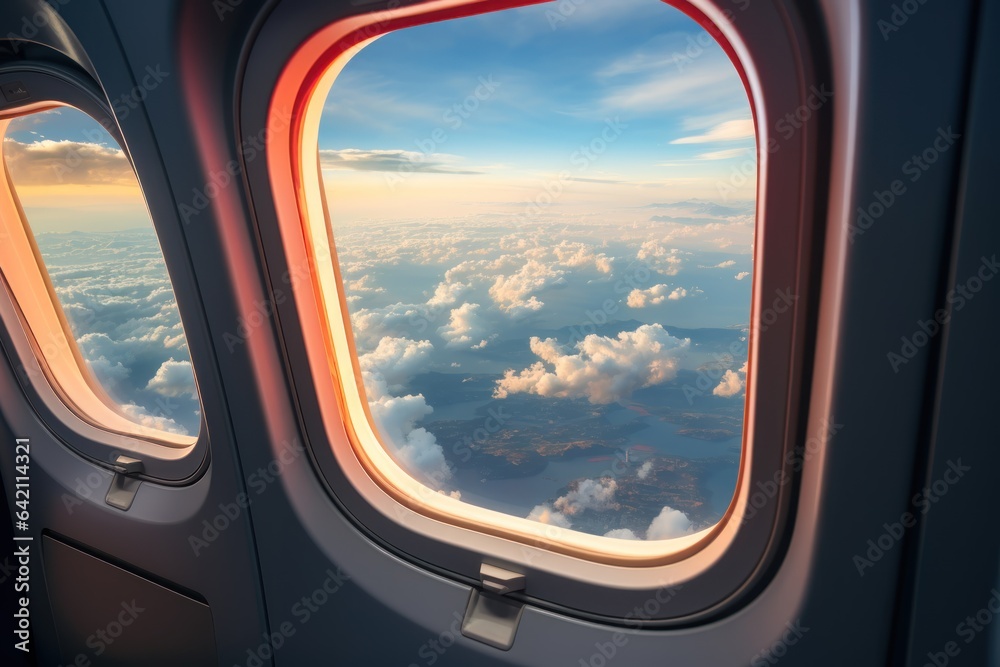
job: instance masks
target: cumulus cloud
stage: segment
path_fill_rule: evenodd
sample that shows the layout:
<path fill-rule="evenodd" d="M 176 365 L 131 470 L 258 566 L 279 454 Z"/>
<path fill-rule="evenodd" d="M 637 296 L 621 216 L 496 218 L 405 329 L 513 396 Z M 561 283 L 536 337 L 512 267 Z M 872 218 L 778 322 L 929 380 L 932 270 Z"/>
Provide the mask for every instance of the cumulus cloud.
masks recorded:
<path fill-rule="evenodd" d="M 652 305 L 657 305 L 661 304 L 665 301 L 670 288 L 665 284 L 658 284 L 646 289 L 633 289 L 629 294 L 627 298 L 627 305 L 632 308 L 643 308 Z"/>
<path fill-rule="evenodd" d="M 416 151 L 401 150 L 321 149 L 320 154 L 320 164 L 323 169 L 394 172 L 405 173 L 413 172 L 466 175 L 478 174 L 482 172 L 462 168 L 458 166 L 462 159 L 458 156 L 438 153 L 428 154 Z"/>
<path fill-rule="evenodd" d="M 693 533 L 693 525 L 689 518 L 682 512 L 665 505 L 658 516 L 653 519 L 646 532 L 646 539 L 651 541 L 677 538 Z"/>
<path fill-rule="evenodd" d="M 427 310 L 419 305 L 411 304 L 396 303 L 380 308 L 362 308 L 351 314 L 352 326 L 355 336 L 364 347 L 370 347 L 378 344 L 381 339 L 387 336 L 416 328 L 420 330 L 420 323 L 425 329 L 428 318 Z"/>
<path fill-rule="evenodd" d="M 359 363 L 366 389 L 370 396 L 378 397 L 402 391 L 404 382 L 422 369 L 433 351 L 433 346 L 428 340 L 416 341 L 405 338 L 385 337 L 380 340 L 378 345 L 374 350 L 359 357 Z"/>
<path fill-rule="evenodd" d="M 636 475 L 639 480 L 644 480 L 648 477 L 652 470 L 652 460 L 645 460 L 642 464 L 636 471 Z"/>
<path fill-rule="evenodd" d="M 603 511 L 618 508 L 614 503 L 614 498 L 617 487 L 617 481 L 609 478 L 603 478 L 599 480 L 584 479 L 574 483 L 568 493 L 558 498 L 552 503 L 545 503 L 535 506 L 528 515 L 528 519 L 555 526 L 566 528 L 572 528 L 572 521 L 571 517 L 587 510 Z"/>
<path fill-rule="evenodd" d="M 613 258 L 609 258 L 605 253 L 597 253 L 589 246 L 583 243 L 576 243 L 563 240 L 559 245 L 553 248 L 554 253 L 561 265 L 571 268 L 581 268 L 592 267 L 600 273 L 607 274 L 612 273 L 612 264 Z"/>
<path fill-rule="evenodd" d="M 424 428 L 416 426 L 417 422 L 433 412 L 421 394 L 398 397 L 384 396 L 374 401 L 369 399 L 371 413 L 385 444 L 408 472 L 435 489 L 452 476 L 452 471 L 444 456 L 442 447 L 436 442 L 435 436 Z"/>
<path fill-rule="evenodd" d="M 527 519 L 539 522 L 544 524 L 551 525 L 563 528 L 571 528 L 572 522 L 564 515 L 553 508 L 551 504 L 545 503 L 534 507 L 528 515 Z"/>
<path fill-rule="evenodd" d="M 631 529 L 623 528 L 614 529 L 605 533 L 604 537 L 629 540 L 638 540 L 640 539 Z"/>
<path fill-rule="evenodd" d="M 637 254 L 637 258 L 648 263 L 652 269 L 669 276 L 677 275 L 681 269 L 683 264 L 680 250 L 675 248 L 669 249 L 665 248 L 658 241 L 647 241 L 642 244 Z"/>
<path fill-rule="evenodd" d="M 345 285 L 346 291 L 355 294 L 378 294 L 386 292 L 385 288 L 374 285 L 371 274 L 367 274 L 356 280 L 346 280 Z"/>
<path fill-rule="evenodd" d="M 119 405 L 119 410 L 131 421 L 142 426 L 178 435 L 189 435 L 188 430 L 179 424 L 173 419 L 166 417 L 152 414 L 145 407 L 131 403 Z"/>
<path fill-rule="evenodd" d="M 445 341 L 448 347 L 470 347 L 477 349 L 485 347 L 494 336 L 486 337 L 487 324 L 480 314 L 481 306 L 475 303 L 466 303 L 459 307 L 451 310 L 448 324 L 440 328 L 438 332 Z"/>
<path fill-rule="evenodd" d="M 713 390 L 714 395 L 727 398 L 735 396 L 741 392 L 744 388 L 747 369 L 747 362 L 744 362 L 741 368 L 736 371 L 731 370 L 727 370 L 722 377 L 720 382 Z"/>
<path fill-rule="evenodd" d="M 626 398 L 638 389 L 669 381 L 676 376 L 679 355 L 690 347 L 690 339 L 679 339 L 669 335 L 659 324 L 639 326 L 634 332 L 621 332 L 614 338 L 590 334 L 574 345 L 575 354 L 565 353 L 556 339 L 530 338 L 530 350 L 542 360 L 521 371 L 507 370 L 495 388 L 494 397 L 503 398 L 516 393 L 527 393 L 547 397 L 572 398 L 586 398 L 593 404 L 606 404 Z"/>
<path fill-rule="evenodd" d="M 599 480 L 589 479 L 582 480 L 565 495 L 558 498 L 553 504 L 554 508 L 566 516 L 572 516 L 588 509 L 601 511 L 615 508 L 614 499 L 617 488 L 617 482 L 609 478 L 603 478 Z"/>
<path fill-rule="evenodd" d="M 716 265 L 711 268 L 728 268 L 736 265 L 735 260 L 726 260 Z"/>
<path fill-rule="evenodd" d="M 131 369 L 123 365 L 121 361 L 110 361 L 107 357 L 103 356 L 87 359 L 87 364 L 97 379 L 107 388 L 115 387 L 122 381 L 126 380 L 131 374 Z"/>
<path fill-rule="evenodd" d="M 740 281 L 750 276 L 750 272 L 744 272 L 746 271 L 736 274 L 735 279 Z"/>
<path fill-rule="evenodd" d="M 396 457 L 402 467 L 428 485 L 437 488 L 452 476 L 452 471 L 435 436 L 417 423 L 433 412 L 422 394 L 397 396 L 393 394 L 402 392 L 404 382 L 423 367 L 434 348 L 429 341 L 414 341 L 409 339 L 386 337 L 381 340 L 375 350 L 358 357 L 372 417 L 384 444 Z"/>
<path fill-rule="evenodd" d="M 42 140 L 31 143 L 24 143 L 8 138 L 3 141 L 3 154 L 12 178 L 17 185 L 41 185 L 50 187 L 57 184 L 92 185 L 138 185 L 134 173 L 122 150 L 97 143 L 86 142 Z"/>
<path fill-rule="evenodd" d="M 635 289 L 630 292 L 627 298 L 627 305 L 632 308 L 642 308 L 654 305 L 659 305 L 663 303 L 667 300 L 679 300 L 689 295 L 685 288 L 676 288 L 671 291 L 668 285 L 664 284 L 659 284 L 646 289 Z"/>
<path fill-rule="evenodd" d="M 498 276 L 489 290 L 489 294 L 500 310 L 514 317 L 518 317 L 541 309 L 545 304 L 534 295 L 543 289 L 564 283 L 564 271 L 533 259 L 527 262 L 514 274 Z"/>
<path fill-rule="evenodd" d="M 450 306 L 456 303 L 461 296 L 469 288 L 466 284 L 459 282 L 443 282 L 438 284 L 434 293 L 427 302 L 427 305 L 432 308 Z"/>
<path fill-rule="evenodd" d="M 196 398 L 196 391 L 191 363 L 187 360 L 177 361 L 172 357 L 161 365 L 154 376 L 148 382 L 145 388 L 161 395 L 169 397 L 191 396 Z"/>

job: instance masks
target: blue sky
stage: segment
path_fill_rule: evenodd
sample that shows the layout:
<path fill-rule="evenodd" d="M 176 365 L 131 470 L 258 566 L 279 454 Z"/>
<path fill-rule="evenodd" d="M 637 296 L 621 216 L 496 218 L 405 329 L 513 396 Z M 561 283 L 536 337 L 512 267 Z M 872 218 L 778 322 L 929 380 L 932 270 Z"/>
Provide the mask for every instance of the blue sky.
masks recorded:
<path fill-rule="evenodd" d="M 692 19 L 658 0 L 588 0 L 562 21 L 551 21 L 556 5 L 545 4 L 415 27 L 384 35 L 355 56 L 338 78 L 328 98 L 319 147 L 328 151 L 407 151 L 425 154 L 437 171 L 466 172 L 435 180 L 475 190 L 507 180 L 541 178 L 568 168 L 578 177 L 606 182 L 592 194 L 614 206 L 633 199 L 639 205 L 659 201 L 657 197 L 718 199 L 718 181 L 725 181 L 734 167 L 754 159 L 751 114 L 743 85 L 727 56 Z M 623 130 L 606 152 L 577 175 L 571 156 L 601 134 L 608 119 L 618 119 Z M 738 192 L 743 199 L 753 199 L 752 182 Z M 358 162 L 363 170 L 377 169 L 377 159 Z M 351 166 L 331 159 L 323 163 L 338 170 Z M 488 92 L 481 82 L 490 81 L 495 90 Z"/>

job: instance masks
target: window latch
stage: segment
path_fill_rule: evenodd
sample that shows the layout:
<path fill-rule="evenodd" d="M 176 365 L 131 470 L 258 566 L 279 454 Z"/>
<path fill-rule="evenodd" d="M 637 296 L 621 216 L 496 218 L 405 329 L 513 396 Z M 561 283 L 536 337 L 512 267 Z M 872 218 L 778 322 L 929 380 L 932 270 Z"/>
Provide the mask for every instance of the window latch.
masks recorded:
<path fill-rule="evenodd" d="M 524 603 L 505 597 L 508 593 L 525 590 L 525 575 L 485 563 L 481 565 L 480 578 L 483 589 L 472 588 L 461 630 L 463 635 L 502 650 L 508 650 L 512 646 L 516 632 L 524 607 Z"/>
<path fill-rule="evenodd" d="M 525 575 L 521 573 L 515 572 L 484 563 L 482 563 L 480 573 L 480 578 L 484 589 L 501 595 L 505 595 L 509 593 L 523 590 L 525 587 Z"/>
<path fill-rule="evenodd" d="M 120 454 L 112 461 L 112 467 L 115 472 L 110 487 L 106 496 L 106 503 L 121 510 L 126 511 L 130 508 L 142 480 L 133 477 L 140 474 L 144 471 L 143 461 Z"/>

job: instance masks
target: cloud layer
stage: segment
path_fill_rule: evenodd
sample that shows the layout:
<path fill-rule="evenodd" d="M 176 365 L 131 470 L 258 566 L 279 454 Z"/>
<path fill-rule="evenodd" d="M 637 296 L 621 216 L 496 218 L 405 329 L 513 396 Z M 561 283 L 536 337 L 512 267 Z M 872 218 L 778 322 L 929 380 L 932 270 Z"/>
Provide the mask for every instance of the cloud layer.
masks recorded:
<path fill-rule="evenodd" d="M 109 233 L 76 232 L 68 234 L 37 234 L 36 240 L 55 290 L 84 359 L 98 381 L 126 416 L 137 423 L 168 432 L 184 435 L 196 435 L 200 425 L 200 407 L 188 350 L 177 307 L 156 237 L 152 229 Z"/>

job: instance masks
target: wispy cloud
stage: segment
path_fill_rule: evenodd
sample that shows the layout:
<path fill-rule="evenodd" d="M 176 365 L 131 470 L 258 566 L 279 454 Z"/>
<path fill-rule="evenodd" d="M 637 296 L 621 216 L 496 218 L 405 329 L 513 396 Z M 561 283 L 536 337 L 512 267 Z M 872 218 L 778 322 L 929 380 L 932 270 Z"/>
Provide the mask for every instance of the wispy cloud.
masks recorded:
<path fill-rule="evenodd" d="M 706 133 L 675 139 L 669 143 L 673 144 L 692 144 L 739 140 L 754 137 L 754 124 L 752 119 L 743 119 L 726 121 L 714 126 Z M 711 160 L 720 158 L 707 158 Z"/>
<path fill-rule="evenodd" d="M 566 178 L 567 181 L 578 182 L 604 184 L 625 184 L 630 182 L 628 181 L 609 179 L 595 178 L 575 177 Z"/>
<path fill-rule="evenodd" d="M 603 99 L 603 106 L 611 110 L 646 112 L 691 107 L 706 104 L 725 104 L 733 99 L 733 80 L 736 75 L 734 71 L 718 67 L 700 67 L 681 73 L 672 70 L 669 77 L 665 72 L 656 69 L 645 80 L 619 88 Z"/>
<path fill-rule="evenodd" d="M 745 148 L 735 148 L 699 154 L 696 159 L 703 160 L 721 160 L 734 158 L 747 153 L 749 149 Z"/>
<path fill-rule="evenodd" d="M 403 173 L 412 172 L 465 175 L 481 174 L 483 172 L 462 168 L 457 164 L 464 159 L 459 156 L 441 153 L 426 154 L 419 152 L 399 149 L 383 150 L 339 149 L 324 149 L 320 151 L 320 164 L 323 169 L 365 171 L 399 172 Z"/>

